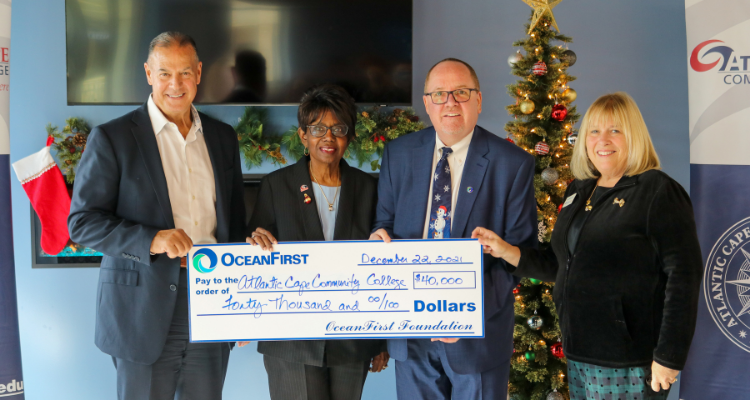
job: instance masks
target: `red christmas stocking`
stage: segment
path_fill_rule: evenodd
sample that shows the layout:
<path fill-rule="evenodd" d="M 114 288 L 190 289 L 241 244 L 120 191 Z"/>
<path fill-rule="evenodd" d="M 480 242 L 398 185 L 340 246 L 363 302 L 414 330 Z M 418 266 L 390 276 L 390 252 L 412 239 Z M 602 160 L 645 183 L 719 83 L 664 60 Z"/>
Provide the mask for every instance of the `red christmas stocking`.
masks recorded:
<path fill-rule="evenodd" d="M 69 240 L 69 233 L 67 227 L 67 218 L 69 214 L 71 201 L 61 172 L 50 154 L 49 146 L 52 140 L 48 140 L 47 146 L 40 151 L 18 161 L 12 164 L 16 174 L 28 196 L 34 209 L 38 215 L 42 224 L 41 245 L 44 252 L 51 255 L 56 255 L 64 249 Z"/>

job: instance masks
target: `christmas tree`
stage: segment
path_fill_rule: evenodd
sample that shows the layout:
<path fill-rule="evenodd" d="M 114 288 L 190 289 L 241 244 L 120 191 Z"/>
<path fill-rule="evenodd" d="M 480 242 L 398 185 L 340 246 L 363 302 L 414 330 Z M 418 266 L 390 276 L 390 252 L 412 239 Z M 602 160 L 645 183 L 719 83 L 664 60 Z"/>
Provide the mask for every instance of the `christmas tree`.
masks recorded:
<path fill-rule="evenodd" d="M 509 58 L 513 74 L 521 79 L 508 87 L 508 92 L 516 103 L 506 107 L 514 119 L 506 124 L 505 129 L 509 134 L 507 138 L 536 157 L 536 170 L 534 182 L 537 205 L 540 248 L 548 246 L 568 182 L 573 178 L 569 168 L 570 157 L 576 136 L 574 125 L 580 117 L 571 103 L 576 99 L 576 92 L 567 85 L 576 79 L 567 73 L 567 69 L 575 63 L 576 55 L 566 47 L 573 40 L 559 32 L 551 9 L 562 0 L 522 0 L 533 8 L 530 21 L 526 26 L 526 38 L 512 44 L 523 48 Z M 524 279 L 514 291 L 515 303 L 514 354 L 512 358 L 509 389 L 512 400 L 560 400 L 569 398 L 566 380 L 567 368 L 560 341 L 561 336 L 552 296 L 555 284 L 542 282 L 532 279 Z"/>

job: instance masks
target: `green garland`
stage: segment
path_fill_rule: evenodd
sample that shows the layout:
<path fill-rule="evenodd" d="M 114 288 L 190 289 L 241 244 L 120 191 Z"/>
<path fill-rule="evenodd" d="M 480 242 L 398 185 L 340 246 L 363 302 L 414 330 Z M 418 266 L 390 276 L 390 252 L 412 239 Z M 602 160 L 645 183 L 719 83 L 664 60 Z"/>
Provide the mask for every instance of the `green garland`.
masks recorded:
<path fill-rule="evenodd" d="M 415 114 L 413 109 L 395 109 L 390 112 L 385 112 L 379 107 L 370 107 L 358 113 L 355 128 L 355 136 L 343 157 L 358 162 L 360 167 L 369 161 L 372 171 L 377 171 L 380 167 L 380 161 L 386 143 L 406 134 L 424 129 L 424 125 Z M 293 126 L 283 135 L 282 142 L 285 146 L 290 157 L 298 161 L 303 156 L 304 148 L 297 132 L 297 127 Z M 374 155 L 377 155 L 376 159 L 372 159 Z"/>
<path fill-rule="evenodd" d="M 384 112 L 378 107 L 372 107 L 358 113 L 354 139 L 345 153 L 344 157 L 358 162 L 360 168 L 365 162 L 369 162 L 373 172 L 379 169 L 385 143 L 404 135 L 425 128 L 412 109 L 395 109 L 389 112 Z M 297 127 L 293 126 L 281 135 L 264 131 L 267 121 L 268 110 L 264 107 L 246 107 L 235 128 L 240 150 L 245 160 L 245 164 L 249 169 L 260 166 L 264 159 L 270 161 L 275 165 L 287 165 L 287 160 L 280 150 L 285 149 L 288 155 L 296 161 L 303 157 L 305 149 L 297 133 Z M 90 131 L 89 124 L 82 118 L 72 117 L 67 119 L 64 127 L 61 132 L 58 127 L 48 123 L 46 127 L 48 136 L 54 137 L 53 147 L 56 152 L 57 158 L 68 183 L 72 184 L 75 179 L 75 172 L 87 142 Z"/>
<path fill-rule="evenodd" d="M 349 148 L 353 154 L 352 158 L 359 162 L 360 167 L 366 162 L 370 162 L 372 171 L 377 171 L 380 167 L 380 161 L 386 143 L 406 134 L 424 129 L 424 125 L 415 114 L 413 109 L 394 109 L 390 113 L 382 112 L 378 106 L 359 113 L 355 131 L 356 135 Z M 377 155 L 376 159 L 371 161 L 373 155 Z"/>
<path fill-rule="evenodd" d="M 296 126 L 291 126 L 282 136 L 282 143 L 286 150 L 289 157 L 296 161 L 300 159 L 304 156 L 305 147 L 302 143 L 300 138 L 298 134 L 297 135 L 298 127 Z"/>
<path fill-rule="evenodd" d="M 264 134 L 263 128 L 267 120 L 267 109 L 263 107 L 246 107 L 243 114 L 238 123 L 234 128 L 237 134 L 240 150 L 244 156 L 246 165 L 248 169 L 261 165 L 263 158 L 270 161 L 275 165 L 282 165 L 286 164 L 286 159 L 281 153 L 281 136 L 272 134 Z"/>
<path fill-rule="evenodd" d="M 55 150 L 62 171 L 65 176 L 67 183 L 72 184 L 75 179 L 75 172 L 82 154 L 85 149 L 90 129 L 89 125 L 83 118 L 71 117 L 66 120 L 66 124 L 61 132 L 57 127 L 49 123 L 46 126 L 47 135 L 54 138 L 54 142 L 50 146 Z"/>

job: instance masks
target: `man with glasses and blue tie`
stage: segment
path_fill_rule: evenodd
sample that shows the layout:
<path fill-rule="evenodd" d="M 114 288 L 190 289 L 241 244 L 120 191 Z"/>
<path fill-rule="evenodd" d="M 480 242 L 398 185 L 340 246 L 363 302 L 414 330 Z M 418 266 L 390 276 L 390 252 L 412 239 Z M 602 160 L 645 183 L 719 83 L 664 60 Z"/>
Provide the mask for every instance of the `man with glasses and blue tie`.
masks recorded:
<path fill-rule="evenodd" d="M 437 63 L 428 72 L 425 82 L 423 101 L 433 127 L 404 136 L 388 144 L 384 151 L 379 179 L 377 212 L 371 240 L 469 238 L 475 226 L 494 226 L 509 243 L 534 246 L 536 242 L 536 206 L 533 181 L 535 163 L 533 157 L 518 147 L 476 125 L 482 106 L 482 95 L 476 73 L 470 65 L 458 59 L 448 58 Z M 506 271 L 502 262 L 484 255 L 484 289 L 485 337 L 481 339 L 393 339 L 388 342 L 389 355 L 396 360 L 397 391 L 399 399 L 506 399 L 507 395 L 514 318 L 512 290 L 519 281 Z"/>

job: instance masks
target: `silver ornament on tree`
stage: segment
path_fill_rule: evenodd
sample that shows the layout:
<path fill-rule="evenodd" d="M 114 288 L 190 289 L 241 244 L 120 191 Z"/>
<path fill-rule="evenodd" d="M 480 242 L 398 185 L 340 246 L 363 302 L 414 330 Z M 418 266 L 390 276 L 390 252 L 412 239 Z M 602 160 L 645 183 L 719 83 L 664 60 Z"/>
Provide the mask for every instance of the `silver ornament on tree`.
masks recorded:
<path fill-rule="evenodd" d="M 576 133 L 572 133 L 568 135 L 566 139 L 567 143 L 571 145 L 572 146 L 574 146 L 577 140 L 578 134 Z"/>
<path fill-rule="evenodd" d="M 577 59 L 576 53 L 571 50 L 566 50 L 560 55 L 560 60 L 565 63 L 569 65 L 567 66 L 572 66 L 576 63 Z"/>
<path fill-rule="evenodd" d="M 559 178 L 559 174 L 557 170 L 553 168 L 549 167 L 543 170 L 541 174 L 541 177 L 544 183 L 549 186 L 554 185 L 555 183 Z"/>
<path fill-rule="evenodd" d="M 564 396 L 561 394 L 555 389 L 554 391 L 549 393 L 546 399 L 549 400 L 565 400 Z"/>
<path fill-rule="evenodd" d="M 527 321 L 528 326 L 533 329 L 538 330 L 543 326 L 543 321 L 541 317 L 537 315 L 536 316 L 537 312 L 535 309 L 534 315 L 530 317 Z"/>
<path fill-rule="evenodd" d="M 509 66 L 512 67 L 518 62 L 522 60 L 524 58 L 519 49 L 515 54 L 513 54 L 509 57 L 507 61 Z"/>

